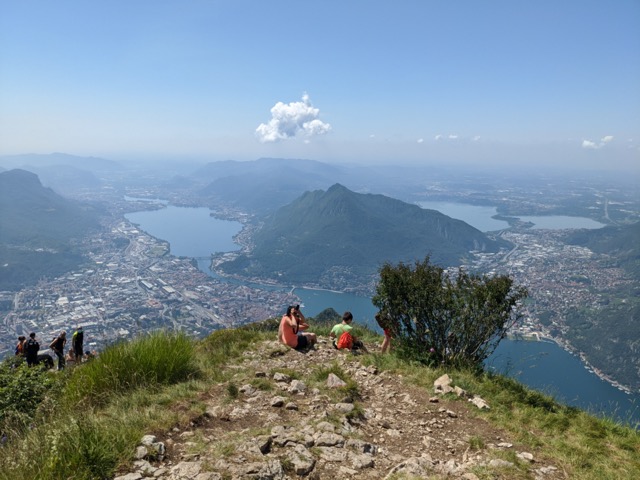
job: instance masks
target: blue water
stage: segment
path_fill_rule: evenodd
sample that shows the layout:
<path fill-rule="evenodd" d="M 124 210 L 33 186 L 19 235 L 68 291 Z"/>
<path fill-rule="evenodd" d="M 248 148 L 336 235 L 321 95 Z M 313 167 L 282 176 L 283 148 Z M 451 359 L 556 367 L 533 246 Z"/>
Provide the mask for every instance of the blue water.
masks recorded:
<path fill-rule="evenodd" d="M 418 203 L 422 208 L 436 210 L 452 218 L 461 220 L 483 232 L 501 230 L 509 227 L 508 222 L 501 220 L 497 220 L 491 217 L 498 214 L 496 207 L 479 206 L 467 204 L 448 202 L 439 202 L 425 201 Z"/>
<path fill-rule="evenodd" d="M 239 246 L 231 238 L 241 230 L 242 226 L 239 222 L 222 220 L 210 216 L 210 210 L 206 208 L 193 208 L 168 206 L 159 210 L 137 212 L 126 214 L 125 217 L 131 222 L 140 226 L 148 233 L 155 237 L 170 242 L 170 253 L 176 256 L 199 257 L 210 257 L 212 253 L 238 250 Z"/>
<path fill-rule="evenodd" d="M 552 342 L 521 341 L 505 339 L 500 344 L 492 356 L 487 359 L 486 364 L 488 369 L 514 378 L 528 386 L 551 396 L 565 404 L 578 407 L 596 414 L 604 414 L 634 425 L 640 424 L 640 394 L 626 394 L 586 369 L 580 360 Z M 379 331 L 374 319 L 377 310 L 373 305 L 370 298 L 343 293 L 320 290 L 296 289 L 295 291 L 304 306 L 303 312 L 311 318 L 330 306 L 341 313 L 346 310 L 352 311 L 356 323 L 366 324 Z"/>
<path fill-rule="evenodd" d="M 582 217 L 562 216 L 555 215 L 551 216 L 520 216 L 519 219 L 525 222 L 530 222 L 534 224 L 532 228 L 537 229 L 596 229 L 604 227 L 606 225 L 590 219 Z"/>
<path fill-rule="evenodd" d="M 516 379 L 528 386 L 553 396 L 559 401 L 597 413 L 602 413 L 636 425 L 640 423 L 640 394 L 628 395 L 586 370 L 581 361 L 554 343 L 504 340 L 493 355 L 487 361 L 487 367 Z M 209 257 L 212 252 L 237 250 L 238 246 L 231 239 L 242 228 L 240 223 L 211 218 L 207 208 L 186 208 L 170 206 L 160 210 L 127 214 L 127 218 L 155 237 L 170 242 L 171 252 L 175 255 L 198 258 L 198 266 L 204 272 L 216 278 L 220 278 L 209 270 Z M 341 313 L 347 310 L 352 312 L 356 323 L 366 324 L 378 330 L 374 320 L 375 310 L 370 298 L 346 293 L 302 288 L 296 288 L 295 293 L 300 298 L 304 314 L 311 317 L 330 307 Z M 252 286 L 271 289 L 284 287 L 267 287 L 253 284 Z"/>
<path fill-rule="evenodd" d="M 509 226 L 507 222 L 502 220 L 497 220 L 492 217 L 498 213 L 495 207 L 480 206 L 460 203 L 448 202 L 438 202 L 426 201 L 417 203 L 423 208 L 436 210 L 452 218 L 458 219 L 463 221 L 483 232 L 495 231 L 507 228 Z M 550 215 L 548 216 L 518 216 L 519 219 L 525 222 L 530 222 L 534 224 L 532 228 L 537 229 L 595 229 L 604 227 L 605 225 L 589 218 L 557 215 Z"/>

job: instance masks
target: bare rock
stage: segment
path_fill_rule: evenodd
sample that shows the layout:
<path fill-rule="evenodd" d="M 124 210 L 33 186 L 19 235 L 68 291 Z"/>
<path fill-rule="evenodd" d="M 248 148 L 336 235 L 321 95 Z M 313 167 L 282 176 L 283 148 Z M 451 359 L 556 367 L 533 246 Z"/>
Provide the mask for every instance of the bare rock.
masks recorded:
<path fill-rule="evenodd" d="M 290 383 L 292 378 L 288 375 L 283 373 L 277 372 L 273 375 L 273 377 L 274 381 L 279 382 L 286 383 Z"/>
<path fill-rule="evenodd" d="M 368 468 L 373 468 L 375 464 L 373 457 L 369 454 L 353 454 L 349 456 L 349 460 L 354 469 L 360 470 Z"/>
<path fill-rule="evenodd" d="M 528 452 L 521 452 L 516 454 L 516 457 L 523 461 L 527 463 L 532 463 L 534 462 L 534 458 L 532 454 Z"/>
<path fill-rule="evenodd" d="M 337 376 L 330 372 L 327 378 L 327 386 L 330 388 L 337 388 L 346 386 L 347 384 Z"/>
<path fill-rule="evenodd" d="M 449 393 L 455 391 L 451 386 L 452 380 L 447 373 L 440 377 L 434 381 L 434 390 L 436 393 L 443 394 Z"/>
<path fill-rule="evenodd" d="M 412 457 L 402 462 L 391 469 L 385 478 L 385 480 L 397 477 L 399 475 L 403 475 L 409 477 L 427 478 L 433 471 L 434 465 L 435 465 L 430 456 L 426 455 L 421 457 Z"/>
<path fill-rule="evenodd" d="M 486 401 L 479 396 L 475 395 L 470 399 L 469 398 L 469 402 L 473 404 L 480 409 L 490 409 L 490 408 Z"/>
<path fill-rule="evenodd" d="M 327 432 L 321 432 L 314 437 L 316 447 L 317 446 L 324 446 L 335 447 L 333 446 L 343 447 L 345 443 L 345 439 L 340 435 L 335 433 Z"/>
<path fill-rule="evenodd" d="M 297 445 L 294 449 L 288 453 L 286 458 L 292 463 L 295 473 L 299 476 L 304 476 L 309 474 L 314 468 L 316 461 L 310 451 L 305 447 L 301 445 Z"/>
<path fill-rule="evenodd" d="M 139 480 L 143 479 L 143 477 L 140 473 L 136 472 L 134 473 L 129 473 L 125 475 L 116 477 L 115 476 L 114 480 Z"/>

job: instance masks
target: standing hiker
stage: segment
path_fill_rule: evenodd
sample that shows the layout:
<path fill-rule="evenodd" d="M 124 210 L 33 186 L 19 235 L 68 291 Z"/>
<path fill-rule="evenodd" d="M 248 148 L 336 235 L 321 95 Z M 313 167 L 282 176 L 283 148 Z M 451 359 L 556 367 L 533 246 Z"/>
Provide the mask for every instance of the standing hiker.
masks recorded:
<path fill-rule="evenodd" d="M 63 370 L 65 367 L 65 363 L 64 348 L 66 344 L 66 332 L 62 331 L 51 343 L 49 347 L 56 355 L 58 359 L 58 370 Z"/>

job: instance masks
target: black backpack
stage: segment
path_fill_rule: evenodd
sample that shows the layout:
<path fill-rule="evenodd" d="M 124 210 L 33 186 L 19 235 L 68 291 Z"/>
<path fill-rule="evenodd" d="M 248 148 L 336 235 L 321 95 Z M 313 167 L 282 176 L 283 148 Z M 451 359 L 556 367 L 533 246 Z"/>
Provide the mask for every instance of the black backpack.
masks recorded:
<path fill-rule="evenodd" d="M 30 338 L 26 343 L 26 354 L 29 355 L 36 355 L 39 350 L 40 345 L 39 344 L 35 339 Z"/>

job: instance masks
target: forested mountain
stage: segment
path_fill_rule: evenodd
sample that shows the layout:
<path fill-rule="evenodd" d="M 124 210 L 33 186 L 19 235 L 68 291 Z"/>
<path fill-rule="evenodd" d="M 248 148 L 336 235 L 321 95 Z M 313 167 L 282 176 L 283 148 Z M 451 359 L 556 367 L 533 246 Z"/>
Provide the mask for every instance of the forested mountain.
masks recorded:
<path fill-rule="evenodd" d="M 589 358 L 594 364 L 603 366 L 606 372 L 627 385 L 640 389 L 640 349 L 638 345 L 640 338 L 640 222 L 631 225 L 618 227 L 605 227 L 600 229 L 578 231 L 569 237 L 568 243 L 585 246 L 594 252 L 607 255 L 609 263 L 622 268 L 630 275 L 631 281 L 624 286 L 608 292 L 603 303 L 599 308 L 577 307 L 570 311 L 565 320 L 570 327 L 566 337 L 580 350 L 587 353 Z"/>
<path fill-rule="evenodd" d="M 462 221 L 453 219 L 433 210 L 428 210 L 382 195 L 354 193 L 338 183 L 325 191 L 309 191 L 265 219 L 264 224 L 253 238 L 255 246 L 252 252 L 222 265 L 223 269 L 230 273 L 276 279 L 289 283 L 312 283 L 334 288 L 348 288 L 351 283 L 360 283 L 373 276 L 384 262 L 413 261 L 430 255 L 433 262 L 445 266 L 458 266 L 471 250 L 496 251 L 507 243 L 494 240 Z"/>
<path fill-rule="evenodd" d="M 99 228 L 98 212 L 92 208 L 83 206 L 62 197 L 48 188 L 44 188 L 35 174 L 22 170 L 16 169 L 0 173 L 0 289 L 16 289 L 22 285 L 34 282 L 41 276 L 58 275 L 74 268 L 82 261 L 82 257 L 74 246 L 73 240 L 82 237 L 92 230 Z"/>

